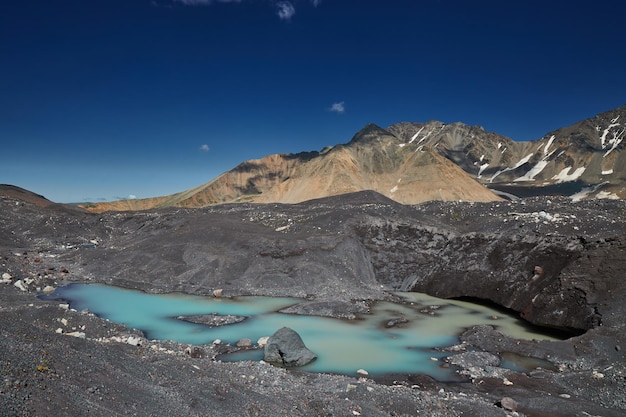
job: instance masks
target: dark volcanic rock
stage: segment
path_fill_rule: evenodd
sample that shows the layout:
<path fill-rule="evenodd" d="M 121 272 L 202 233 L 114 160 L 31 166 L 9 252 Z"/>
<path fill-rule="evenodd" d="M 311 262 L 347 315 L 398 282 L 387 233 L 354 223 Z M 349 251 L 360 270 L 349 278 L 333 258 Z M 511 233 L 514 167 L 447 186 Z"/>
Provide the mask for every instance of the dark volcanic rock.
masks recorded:
<path fill-rule="evenodd" d="M 129 213 L 109 212 L 96 215 L 52 206 L 43 207 L 0 195 L 0 350 L 0 416 L 53 415 L 259 415 L 317 416 L 322 415 L 415 415 L 448 416 L 469 415 L 503 416 L 511 413 L 495 405 L 506 397 L 516 400 L 520 416 L 570 416 L 583 411 L 591 415 L 623 416 L 625 411 L 626 365 L 626 204 L 622 201 L 597 200 L 576 202 L 563 198 L 537 198 L 495 203 L 430 202 L 416 206 L 403 206 L 372 192 L 365 192 L 293 205 L 225 205 L 199 209 L 166 209 Z M 557 369 L 521 373 L 480 364 L 468 354 L 459 372 L 478 366 L 488 372 L 472 382 L 459 384 L 419 383 L 414 375 L 382 379 L 399 386 L 388 386 L 349 377 L 292 372 L 254 362 L 224 363 L 213 360 L 225 345 L 203 346 L 204 355 L 191 355 L 187 345 L 141 339 L 139 346 L 128 343 L 128 329 L 87 314 L 59 308 L 57 303 L 36 299 L 36 290 L 75 282 L 100 282 L 156 293 L 179 292 L 211 296 L 217 288 L 228 296 L 246 295 L 295 296 L 307 300 L 290 308 L 293 313 L 348 317 L 365 312 L 371 301 L 394 298 L 393 291 L 422 291 L 439 297 L 475 297 L 510 309 L 532 323 L 573 331 L 573 338 L 556 342 L 515 340 L 488 326 L 470 329 L 461 336 L 461 352 L 477 350 L 498 356 L 505 352 L 547 360 Z M 75 331 L 84 334 L 84 338 L 67 336 Z M 25 292 L 14 285 L 21 280 Z"/>
<path fill-rule="evenodd" d="M 288 327 L 283 327 L 275 332 L 269 339 L 264 349 L 264 360 L 271 363 L 277 363 L 289 367 L 294 367 L 303 366 L 308 364 L 317 358 L 317 355 L 310 351 L 305 345 L 298 333 Z"/>

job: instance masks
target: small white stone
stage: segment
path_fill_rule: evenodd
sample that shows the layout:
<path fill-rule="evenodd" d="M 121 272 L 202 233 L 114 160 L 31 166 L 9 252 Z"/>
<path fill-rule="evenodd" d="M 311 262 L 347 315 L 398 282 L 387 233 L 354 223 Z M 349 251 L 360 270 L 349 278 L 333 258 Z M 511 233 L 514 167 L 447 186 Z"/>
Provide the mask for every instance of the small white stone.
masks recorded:
<path fill-rule="evenodd" d="M 63 333 L 63 329 L 61 328 L 57 328 L 55 332 L 58 334 L 62 334 Z"/>
<path fill-rule="evenodd" d="M 69 310 L 69 304 L 67 304 L 61 303 L 60 305 L 59 303 L 59 308 L 63 309 L 64 310 Z"/>
<path fill-rule="evenodd" d="M 571 398 L 571 395 L 570 394 L 562 393 L 564 394 L 560 394 L 559 397 L 567 399 Z"/>
<path fill-rule="evenodd" d="M 358 369 L 357 372 L 357 374 L 364 375 L 369 375 L 368 371 L 367 371 L 363 369 Z"/>
<path fill-rule="evenodd" d="M 67 319 L 63 318 L 62 317 L 59 321 L 65 326 L 69 325 L 68 324 L 68 323 Z"/>
<path fill-rule="evenodd" d="M 26 285 L 22 280 L 17 280 L 13 285 L 22 291 L 28 291 L 28 289 Z"/>
<path fill-rule="evenodd" d="M 83 332 L 73 331 L 75 332 L 66 333 L 66 335 L 79 338 L 85 339 L 86 337 L 85 333 Z"/>
<path fill-rule="evenodd" d="M 503 378 L 503 384 L 505 385 L 509 385 L 507 386 L 513 385 L 513 382 L 512 382 L 506 378 Z"/>
<path fill-rule="evenodd" d="M 44 287 L 42 291 L 44 294 L 48 295 L 54 292 L 55 288 L 49 285 L 48 285 Z"/>
<path fill-rule="evenodd" d="M 126 343 L 130 345 L 136 346 L 140 346 L 141 342 L 139 337 L 136 337 L 130 336 L 126 339 Z"/>
<path fill-rule="evenodd" d="M 263 347 L 267 345 L 269 338 L 269 336 L 265 336 L 258 339 L 257 344 L 259 347 Z"/>
<path fill-rule="evenodd" d="M 214 345 L 218 345 L 222 343 L 223 342 L 219 339 L 214 340 L 212 343 Z"/>

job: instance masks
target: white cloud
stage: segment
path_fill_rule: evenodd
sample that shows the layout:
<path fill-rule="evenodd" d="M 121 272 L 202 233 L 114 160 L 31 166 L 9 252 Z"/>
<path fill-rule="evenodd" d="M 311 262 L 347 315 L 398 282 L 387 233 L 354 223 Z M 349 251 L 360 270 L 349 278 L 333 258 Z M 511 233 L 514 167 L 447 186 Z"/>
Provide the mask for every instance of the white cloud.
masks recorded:
<path fill-rule="evenodd" d="M 276 3 L 277 10 L 277 14 L 281 20 L 290 20 L 293 16 L 295 13 L 295 9 L 292 3 L 288 1 L 280 1 Z"/>
<path fill-rule="evenodd" d="M 208 145 L 206 144 L 202 144 L 204 145 L 201 145 L 199 149 L 200 149 L 200 151 L 204 152 L 208 152 L 210 149 Z"/>
<path fill-rule="evenodd" d="M 337 102 L 332 104 L 332 106 L 328 109 L 332 112 L 335 112 L 339 114 L 343 114 L 345 111 L 345 102 L 343 101 L 341 102 Z"/>
<path fill-rule="evenodd" d="M 282 20 L 289 21 L 295 15 L 296 11 L 295 7 L 292 1 L 286 0 L 271 0 L 267 2 L 275 7 L 277 16 Z M 243 0 L 169 0 L 174 2 L 189 6 L 208 6 L 214 3 L 242 3 Z M 322 0 L 309 0 L 309 3 L 314 7 L 318 7 L 322 2 Z"/>
<path fill-rule="evenodd" d="M 132 194 L 128 195 L 127 199 L 137 199 L 137 196 Z"/>
<path fill-rule="evenodd" d="M 223 3 L 239 3 L 242 1 L 240 0 L 174 0 L 174 1 L 187 5 L 209 5 L 213 3 L 215 1 Z"/>
<path fill-rule="evenodd" d="M 275 7 L 277 16 L 282 20 L 289 21 L 296 13 L 295 7 L 292 1 L 286 0 L 270 0 L 267 2 Z M 242 3 L 244 0 L 169 0 L 178 3 L 188 6 L 208 6 L 217 3 Z M 314 7 L 318 7 L 322 2 L 322 0 L 309 0 L 309 3 Z M 156 0 L 152 0 L 154 5 Z"/>

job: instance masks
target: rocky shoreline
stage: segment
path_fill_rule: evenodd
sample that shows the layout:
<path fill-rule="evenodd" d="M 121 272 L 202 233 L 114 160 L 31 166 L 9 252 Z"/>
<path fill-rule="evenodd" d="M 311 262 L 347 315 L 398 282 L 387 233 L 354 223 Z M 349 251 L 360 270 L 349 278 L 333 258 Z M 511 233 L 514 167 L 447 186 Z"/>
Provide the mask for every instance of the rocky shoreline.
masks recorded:
<path fill-rule="evenodd" d="M 0 416 L 50 415 L 295 416 L 461 416 L 620 416 L 626 412 L 626 369 L 624 365 L 626 286 L 622 281 L 626 267 L 626 206 L 623 201 L 594 200 L 575 203 L 558 197 L 487 203 L 428 202 L 417 206 L 402 206 L 377 194 L 364 192 L 294 205 L 223 205 L 200 209 L 173 208 L 131 213 L 108 212 L 95 215 L 62 205 L 42 207 L 8 197 L 0 197 L 0 405 Z M 487 325 L 468 329 L 442 365 L 458 367 L 459 382 L 442 383 L 420 375 L 390 375 L 380 378 L 305 373 L 256 362 L 221 363 L 215 357 L 238 347 L 214 345 L 196 347 L 146 340 L 140 332 L 37 298 L 37 290 L 73 282 L 100 282 L 157 293 L 176 292 L 214 296 L 259 295 L 300 297 L 304 302 L 290 308 L 290 313 L 350 317 L 365 310 L 373 300 L 393 299 L 393 290 L 418 291 L 441 297 L 475 297 L 511 309 L 530 322 L 572 332 L 577 335 L 561 342 L 523 341 L 506 337 Z M 514 372 L 501 365 L 503 352 L 555 363 L 555 368 Z"/>

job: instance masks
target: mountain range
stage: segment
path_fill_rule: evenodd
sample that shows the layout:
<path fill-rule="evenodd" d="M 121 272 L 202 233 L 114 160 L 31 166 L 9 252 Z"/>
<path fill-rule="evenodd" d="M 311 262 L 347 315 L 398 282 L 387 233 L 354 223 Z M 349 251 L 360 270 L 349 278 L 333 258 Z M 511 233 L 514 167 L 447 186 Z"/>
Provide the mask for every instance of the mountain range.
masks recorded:
<path fill-rule="evenodd" d="M 297 203 L 312 199 L 365 190 L 373 190 L 401 203 L 412 204 L 433 200 L 491 201 L 537 195 L 566 195 L 575 200 L 586 198 L 626 198 L 626 159 L 624 139 L 626 135 L 626 105 L 546 134 L 538 140 L 521 142 L 486 130 L 479 126 L 470 126 L 459 122 L 450 124 L 434 121 L 423 123 L 402 122 L 383 128 L 370 123 L 356 133 L 348 143 L 326 147 L 320 151 L 270 155 L 260 159 L 246 161 L 201 186 L 168 196 L 82 205 L 90 211 L 121 210 L 137 210 L 171 206 L 198 207 L 222 203 L 248 202 L 267 203 Z"/>

